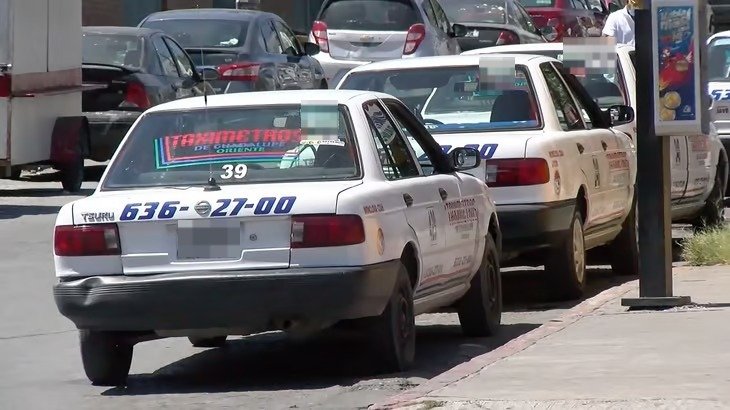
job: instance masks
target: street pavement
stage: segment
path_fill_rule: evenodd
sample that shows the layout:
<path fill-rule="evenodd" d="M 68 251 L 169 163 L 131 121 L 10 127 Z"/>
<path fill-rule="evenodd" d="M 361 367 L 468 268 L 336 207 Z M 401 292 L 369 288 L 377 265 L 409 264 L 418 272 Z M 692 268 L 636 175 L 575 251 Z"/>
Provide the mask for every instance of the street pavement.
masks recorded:
<path fill-rule="evenodd" d="M 328 335 L 306 341 L 287 340 L 274 333 L 245 338 L 234 338 L 223 349 L 196 349 L 184 338 L 165 339 L 136 345 L 128 388 L 93 387 L 86 378 L 81 365 L 76 331 L 72 323 L 58 313 L 52 298 L 52 286 L 55 282 L 52 257 L 52 232 L 56 213 L 63 204 L 91 193 L 96 183 L 84 182 L 82 196 L 63 194 L 53 172 L 45 172 L 20 181 L 0 180 L 0 298 L 4 307 L 0 315 L 0 409 L 237 408 L 260 409 L 317 408 L 345 409 L 364 408 L 422 383 L 458 365 L 492 350 L 556 318 L 580 302 L 543 303 L 540 288 L 540 269 L 511 271 L 505 278 L 506 309 L 501 336 L 489 339 L 470 339 L 462 336 L 455 313 L 424 315 L 418 318 L 417 360 L 414 370 L 404 374 L 374 375 L 370 369 L 370 360 L 355 342 Z M 608 269 L 594 268 L 590 273 L 589 297 L 629 279 L 613 277 Z M 90 180 L 98 180 L 104 167 L 89 163 Z"/>
<path fill-rule="evenodd" d="M 565 316 L 553 326 L 543 326 L 544 332 L 535 332 L 486 355 L 475 359 L 470 371 L 461 366 L 420 387 L 426 392 L 422 397 L 402 402 L 389 408 L 409 409 L 569 409 L 580 408 L 603 409 L 622 409 L 673 408 L 685 410 L 730 409 L 730 377 L 727 370 L 730 366 L 730 329 L 730 266 L 700 268 L 680 267 L 674 269 L 675 295 L 692 296 L 693 305 L 661 311 L 629 311 L 620 305 L 621 297 L 638 297 L 637 282 L 630 282 L 606 292 L 589 304 L 573 309 L 574 317 Z"/>

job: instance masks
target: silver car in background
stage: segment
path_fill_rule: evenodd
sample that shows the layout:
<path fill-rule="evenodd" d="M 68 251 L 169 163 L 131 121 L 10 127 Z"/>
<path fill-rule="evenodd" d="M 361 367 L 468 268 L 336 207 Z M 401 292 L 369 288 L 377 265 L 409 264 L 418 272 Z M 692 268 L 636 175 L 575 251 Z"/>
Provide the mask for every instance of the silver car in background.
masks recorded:
<path fill-rule="evenodd" d="M 428 56 L 455 55 L 462 53 L 456 38 L 466 36 L 467 30 L 465 26 L 451 23 L 443 10 L 436 0 L 325 0 L 310 31 L 309 41 L 319 45 L 321 52 L 314 57 L 322 64 L 328 84 L 333 88 L 351 68 L 377 61 Z"/>

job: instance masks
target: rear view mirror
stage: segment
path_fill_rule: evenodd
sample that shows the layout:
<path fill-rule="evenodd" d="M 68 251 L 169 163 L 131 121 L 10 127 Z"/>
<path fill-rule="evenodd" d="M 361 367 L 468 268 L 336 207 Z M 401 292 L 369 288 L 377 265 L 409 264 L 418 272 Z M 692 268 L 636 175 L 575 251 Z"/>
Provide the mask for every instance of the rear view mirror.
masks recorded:
<path fill-rule="evenodd" d="M 452 27 L 452 37 L 456 37 L 457 38 L 461 37 L 465 37 L 469 31 L 467 27 L 461 24 L 453 24 Z"/>
<path fill-rule="evenodd" d="M 450 164 L 458 171 L 463 171 L 477 168 L 481 163 L 481 157 L 479 151 L 473 148 L 459 147 L 452 150 L 448 155 Z"/>
<path fill-rule="evenodd" d="M 632 107 L 624 105 L 612 105 L 608 110 L 611 120 L 613 126 L 624 125 L 632 122 L 635 118 L 635 113 Z"/>
<path fill-rule="evenodd" d="M 313 56 L 320 53 L 320 47 L 316 44 L 309 42 L 305 42 L 304 45 L 304 51 L 306 55 Z"/>
<path fill-rule="evenodd" d="M 218 80 L 220 76 L 218 71 L 217 70 L 212 68 L 207 67 L 205 68 L 199 68 L 198 71 L 200 78 L 204 81 L 214 81 Z"/>

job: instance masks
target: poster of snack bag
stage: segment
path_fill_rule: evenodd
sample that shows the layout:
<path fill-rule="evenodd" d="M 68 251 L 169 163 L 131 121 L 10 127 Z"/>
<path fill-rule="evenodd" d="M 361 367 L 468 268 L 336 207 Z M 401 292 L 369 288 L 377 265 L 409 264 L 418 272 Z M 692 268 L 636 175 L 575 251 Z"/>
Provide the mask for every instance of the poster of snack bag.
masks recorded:
<path fill-rule="evenodd" d="M 698 24 L 701 11 L 698 0 L 667 0 L 651 2 L 654 20 L 654 55 L 656 92 L 655 101 L 655 124 L 656 134 L 666 136 L 702 133 L 702 121 L 706 115 L 703 109 L 705 105 L 702 81 L 704 77 L 699 63 L 701 55 L 700 45 L 705 35 Z"/>

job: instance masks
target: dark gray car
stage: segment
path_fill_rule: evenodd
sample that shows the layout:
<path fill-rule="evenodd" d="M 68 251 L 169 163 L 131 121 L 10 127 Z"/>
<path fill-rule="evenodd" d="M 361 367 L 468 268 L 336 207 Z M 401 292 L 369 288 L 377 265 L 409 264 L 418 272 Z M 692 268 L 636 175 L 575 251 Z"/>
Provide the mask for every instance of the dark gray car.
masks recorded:
<path fill-rule="evenodd" d="M 212 85 L 217 92 L 224 93 L 288 89 L 310 89 L 327 88 L 321 65 L 310 56 L 319 53 L 319 46 L 309 43 L 301 44 L 286 23 L 277 15 L 261 11 L 222 9 L 191 9 L 166 11 L 151 14 L 138 25 L 162 30 L 182 44 L 198 66 L 217 69 L 221 78 Z"/>

